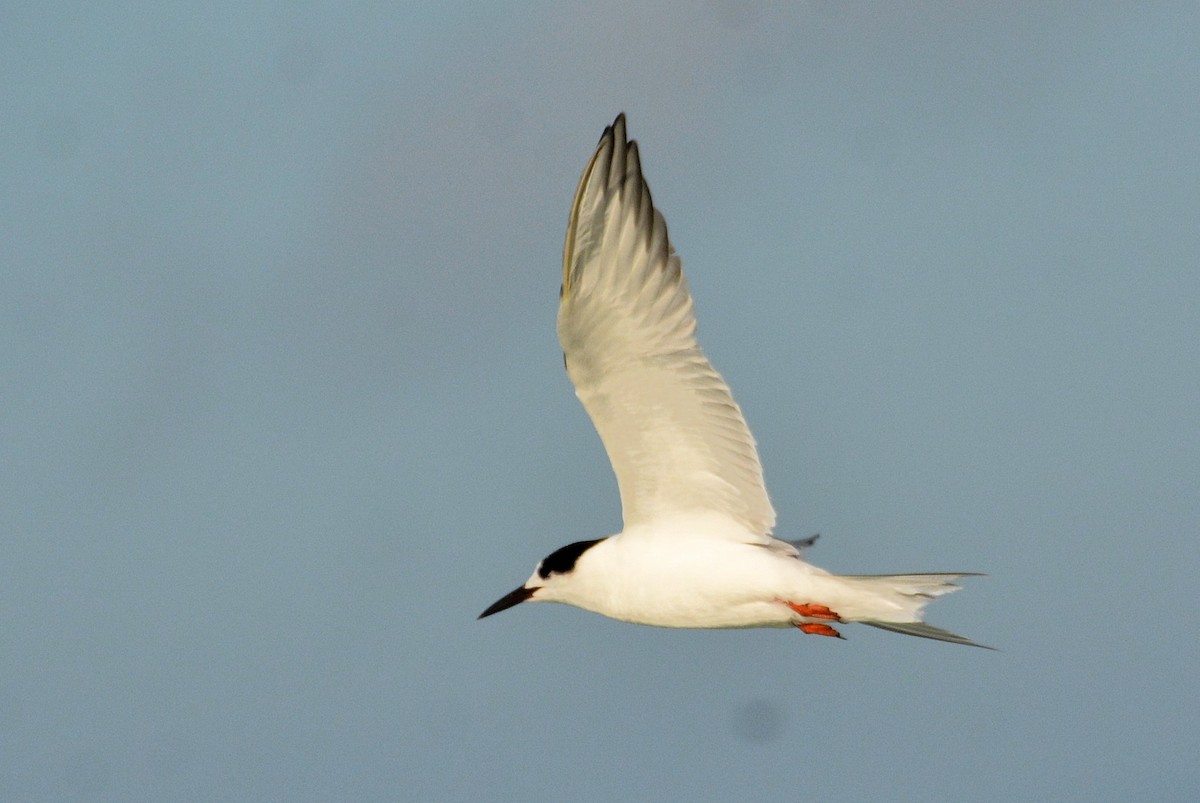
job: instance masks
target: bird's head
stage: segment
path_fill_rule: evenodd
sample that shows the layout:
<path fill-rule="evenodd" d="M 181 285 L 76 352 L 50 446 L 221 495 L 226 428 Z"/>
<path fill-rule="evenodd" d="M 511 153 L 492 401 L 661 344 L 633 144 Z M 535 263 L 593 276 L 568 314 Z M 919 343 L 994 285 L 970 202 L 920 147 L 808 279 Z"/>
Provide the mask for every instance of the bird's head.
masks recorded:
<path fill-rule="evenodd" d="M 591 548 L 605 539 L 579 541 L 557 549 L 539 562 L 533 574 L 524 584 L 505 595 L 486 609 L 478 618 L 482 619 L 512 607 L 527 600 L 564 602 L 570 599 L 569 588 L 576 578 L 575 571 L 581 556 Z"/>

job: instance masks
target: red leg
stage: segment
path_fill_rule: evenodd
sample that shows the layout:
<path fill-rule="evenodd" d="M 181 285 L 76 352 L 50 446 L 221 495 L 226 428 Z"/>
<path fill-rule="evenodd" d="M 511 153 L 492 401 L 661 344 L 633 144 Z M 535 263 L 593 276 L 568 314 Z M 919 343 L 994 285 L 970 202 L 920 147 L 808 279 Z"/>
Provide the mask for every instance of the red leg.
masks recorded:
<path fill-rule="evenodd" d="M 807 634 L 844 638 L 835 628 L 823 623 L 803 623 L 796 625 L 802 632 Z"/>
<path fill-rule="evenodd" d="M 820 619 L 839 622 L 842 621 L 841 617 L 826 606 L 815 604 L 801 604 L 785 601 L 783 603 L 798 614 L 807 618 Z"/>

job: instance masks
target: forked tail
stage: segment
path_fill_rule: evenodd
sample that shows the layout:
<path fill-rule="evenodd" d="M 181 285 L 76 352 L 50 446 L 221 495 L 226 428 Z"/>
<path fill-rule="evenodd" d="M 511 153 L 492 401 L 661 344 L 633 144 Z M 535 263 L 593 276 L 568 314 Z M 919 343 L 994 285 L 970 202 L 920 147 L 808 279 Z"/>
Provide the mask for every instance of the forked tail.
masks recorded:
<path fill-rule="evenodd" d="M 933 574 L 879 575 L 837 575 L 838 579 L 847 581 L 861 603 L 846 610 L 838 609 L 844 620 L 858 622 L 886 630 L 908 635 L 989 649 L 993 649 L 951 632 L 925 623 L 923 619 L 923 608 L 936 598 L 962 588 L 954 581 L 964 577 L 981 576 L 976 573 L 939 573 Z"/>

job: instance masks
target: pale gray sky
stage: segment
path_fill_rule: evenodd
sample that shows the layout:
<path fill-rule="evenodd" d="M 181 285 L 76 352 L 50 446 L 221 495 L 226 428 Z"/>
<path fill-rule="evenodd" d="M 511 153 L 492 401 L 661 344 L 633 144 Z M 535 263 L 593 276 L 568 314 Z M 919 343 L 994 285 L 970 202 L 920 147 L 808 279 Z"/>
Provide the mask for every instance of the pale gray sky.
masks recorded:
<path fill-rule="evenodd" d="M 1193 800 L 1200 795 L 1200 649 L 1190 627 L 1200 595 L 1200 50 L 1200 12 L 1194 4 L 701 3 L 476 5 L 367 3 L 8 5 L 0 15 L 0 795 L 4 800 L 1018 800 Z M 623 110 L 694 290 L 704 347 L 731 384 L 758 439 L 783 538 L 822 533 L 811 559 L 836 572 L 971 570 L 991 573 L 931 609 L 932 622 L 1001 648 L 993 654 L 851 626 L 844 643 L 785 631 L 683 632 L 625 626 L 572 608 L 526 605 L 480 623 L 474 617 L 557 546 L 619 529 L 618 495 L 602 449 L 564 375 L 554 332 L 562 237 L 573 188 L 602 128 Z"/>

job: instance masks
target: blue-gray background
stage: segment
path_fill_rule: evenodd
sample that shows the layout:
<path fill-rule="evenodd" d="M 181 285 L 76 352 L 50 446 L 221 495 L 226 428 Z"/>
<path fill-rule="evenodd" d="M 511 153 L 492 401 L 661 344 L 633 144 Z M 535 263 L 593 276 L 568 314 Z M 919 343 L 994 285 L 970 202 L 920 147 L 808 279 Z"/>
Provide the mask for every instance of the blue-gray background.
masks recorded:
<path fill-rule="evenodd" d="M 1195 799 L 1200 793 L 1197 612 L 1200 529 L 1200 62 L 1195 4 L 1049 5 L 779 3 L 454 5 L 360 2 L 295 4 L 5 4 L 0 21 L 0 472 L 0 797 L 6 800 L 941 799 Z M 603 450 L 563 375 L 554 330 L 562 234 L 575 183 L 604 125 L 623 109 L 691 281 L 707 351 L 734 388 L 758 438 L 783 537 L 823 536 L 811 559 L 835 571 L 979 570 L 991 573 L 932 609 L 933 622 L 1003 648 L 991 653 L 850 627 L 846 643 L 783 631 L 682 632 L 627 626 L 563 606 L 525 606 L 480 623 L 474 617 L 558 545 L 619 530 L 619 502 Z"/>

